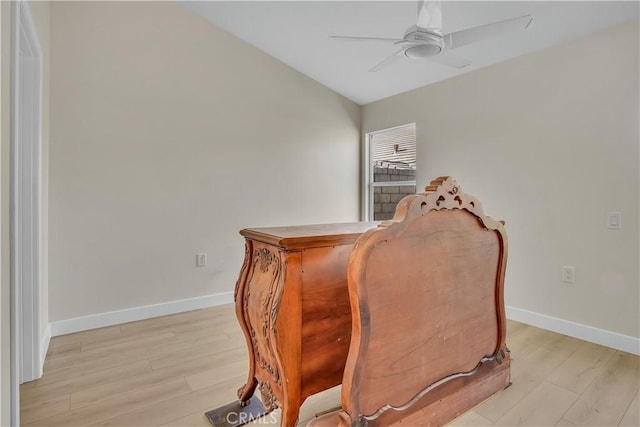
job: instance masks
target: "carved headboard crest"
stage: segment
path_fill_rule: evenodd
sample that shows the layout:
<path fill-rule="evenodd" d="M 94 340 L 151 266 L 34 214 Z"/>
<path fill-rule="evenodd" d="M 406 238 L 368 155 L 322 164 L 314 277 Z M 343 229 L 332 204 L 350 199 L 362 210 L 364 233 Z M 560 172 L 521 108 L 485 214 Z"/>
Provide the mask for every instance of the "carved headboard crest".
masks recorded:
<path fill-rule="evenodd" d="M 425 213 L 431 211 L 450 209 L 463 209 L 473 214 L 480 219 L 484 226 L 489 229 L 495 229 L 500 227 L 503 223 L 494 220 L 484 214 L 482 206 L 478 199 L 470 195 L 464 193 L 454 178 L 449 176 L 443 176 L 432 180 L 429 185 L 425 187 L 424 193 L 419 193 L 415 195 L 406 197 L 399 202 L 393 219 L 381 223 L 379 227 L 387 227 L 394 223 L 401 222 L 411 217 L 417 216 Z"/>

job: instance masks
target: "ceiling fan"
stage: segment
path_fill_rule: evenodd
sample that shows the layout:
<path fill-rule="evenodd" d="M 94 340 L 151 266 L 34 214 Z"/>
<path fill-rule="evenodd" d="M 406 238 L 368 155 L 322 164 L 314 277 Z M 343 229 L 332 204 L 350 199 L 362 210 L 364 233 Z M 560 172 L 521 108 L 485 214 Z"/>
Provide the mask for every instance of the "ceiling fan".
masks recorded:
<path fill-rule="evenodd" d="M 390 43 L 399 46 L 400 50 L 382 61 L 368 71 L 375 72 L 402 58 L 424 59 L 447 66 L 458 68 L 463 68 L 471 64 L 471 61 L 450 52 L 450 50 L 504 34 L 511 31 L 525 30 L 533 24 L 533 16 L 529 14 L 463 30 L 447 34 L 442 34 L 442 13 L 440 0 L 420 0 L 418 4 L 418 15 L 417 24 L 412 26 L 407 29 L 402 39 L 371 37 L 343 36 L 330 36 L 330 38 L 351 41 L 374 41 Z"/>

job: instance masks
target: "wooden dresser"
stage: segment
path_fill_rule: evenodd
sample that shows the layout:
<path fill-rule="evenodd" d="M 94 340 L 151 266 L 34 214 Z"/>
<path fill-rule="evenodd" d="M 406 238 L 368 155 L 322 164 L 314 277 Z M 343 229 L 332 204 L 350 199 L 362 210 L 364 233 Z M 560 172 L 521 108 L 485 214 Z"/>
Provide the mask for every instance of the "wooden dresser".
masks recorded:
<path fill-rule="evenodd" d="M 347 284 L 347 266 L 354 242 L 364 232 L 377 226 L 377 222 L 359 222 L 355 223 L 247 229 L 240 231 L 246 240 L 244 263 L 235 290 L 236 314 L 247 341 L 250 364 L 247 382 L 237 393 L 242 407 L 251 400 L 258 387 L 266 413 L 278 407 L 282 408 L 282 426 L 295 426 L 300 406 L 307 397 L 341 383 L 350 343 L 351 329 L 351 314 Z M 239 425 L 232 422 L 226 424 L 222 422 L 218 425 Z"/>

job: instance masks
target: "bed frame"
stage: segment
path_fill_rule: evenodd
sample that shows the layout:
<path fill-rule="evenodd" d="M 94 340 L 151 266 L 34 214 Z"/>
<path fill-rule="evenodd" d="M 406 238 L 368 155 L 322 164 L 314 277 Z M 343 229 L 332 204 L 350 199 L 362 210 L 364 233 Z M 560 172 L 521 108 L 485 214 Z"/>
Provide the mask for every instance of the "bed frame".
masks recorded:
<path fill-rule="evenodd" d="M 463 193 L 455 180 L 449 177 L 441 177 L 431 182 L 423 194 L 407 196 L 398 204 L 394 218 L 365 233 L 358 239 L 350 256 L 348 268 L 348 286 L 352 315 L 352 330 L 350 346 L 342 383 L 342 410 L 317 418 L 309 424 L 315 427 L 389 426 L 398 425 L 421 426 L 443 425 L 510 384 L 510 357 L 505 343 L 506 329 L 503 288 L 507 253 L 507 236 L 502 223 L 485 216 L 477 199 Z"/>

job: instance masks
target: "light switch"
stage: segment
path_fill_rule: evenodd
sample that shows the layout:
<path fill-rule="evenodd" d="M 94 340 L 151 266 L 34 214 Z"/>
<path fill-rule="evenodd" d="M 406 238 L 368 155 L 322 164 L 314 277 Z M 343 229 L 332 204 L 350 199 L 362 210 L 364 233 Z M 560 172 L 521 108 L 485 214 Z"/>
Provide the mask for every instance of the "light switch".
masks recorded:
<path fill-rule="evenodd" d="M 621 229 L 621 213 L 619 212 L 608 212 L 607 215 L 607 228 L 610 229 Z"/>
<path fill-rule="evenodd" d="M 205 253 L 198 253 L 200 254 L 196 254 L 196 267 L 203 267 L 207 265 L 207 254 Z"/>

